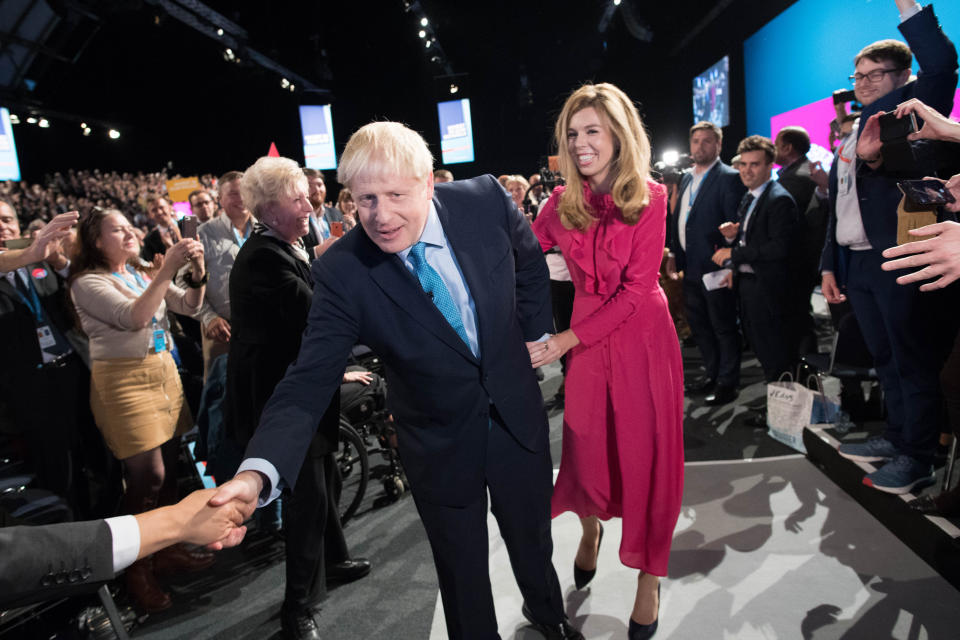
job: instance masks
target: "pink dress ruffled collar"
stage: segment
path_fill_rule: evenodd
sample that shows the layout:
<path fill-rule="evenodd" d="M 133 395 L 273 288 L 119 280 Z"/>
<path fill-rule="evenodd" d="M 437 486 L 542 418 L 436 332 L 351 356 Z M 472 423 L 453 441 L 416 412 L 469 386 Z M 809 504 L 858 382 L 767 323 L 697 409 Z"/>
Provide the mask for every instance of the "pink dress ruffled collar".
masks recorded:
<path fill-rule="evenodd" d="M 620 276 L 623 267 L 630 256 L 630 246 L 616 241 L 617 236 L 630 226 L 622 221 L 620 211 L 611 194 L 594 194 L 585 180 L 583 184 L 585 201 L 589 204 L 591 213 L 597 220 L 583 232 L 574 230 L 569 232 L 570 245 L 564 252 L 566 258 L 575 264 L 584 273 L 584 286 L 587 292 L 596 295 L 607 296 L 613 293 L 620 284 Z"/>

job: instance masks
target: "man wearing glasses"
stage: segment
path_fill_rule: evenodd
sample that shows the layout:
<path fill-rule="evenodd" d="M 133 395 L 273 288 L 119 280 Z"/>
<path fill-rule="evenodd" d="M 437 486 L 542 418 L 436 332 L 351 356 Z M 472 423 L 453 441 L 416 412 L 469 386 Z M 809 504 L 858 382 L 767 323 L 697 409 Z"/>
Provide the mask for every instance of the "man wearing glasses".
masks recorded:
<path fill-rule="evenodd" d="M 885 169 L 882 153 L 865 144 L 873 135 L 864 136 L 864 126 L 874 114 L 891 111 L 900 103 L 916 96 L 942 113 L 950 114 L 957 82 L 957 51 L 940 27 L 931 6 L 923 8 L 914 0 L 895 0 L 902 20 L 899 28 L 909 46 L 896 40 L 881 40 L 864 48 L 855 58 L 854 91 L 864 108 L 855 133 L 844 142 L 830 175 L 830 219 L 821 264 L 822 290 L 828 302 L 835 304 L 849 298 L 884 389 L 887 408 L 887 427 L 883 436 L 862 443 L 841 445 L 838 453 L 852 460 L 885 464 L 862 480 L 868 487 L 899 495 L 934 481 L 932 462 L 941 420 L 938 374 L 941 356 L 933 343 L 935 314 L 925 311 L 916 286 L 897 286 L 896 273 L 881 270 L 882 251 L 896 244 L 897 207 L 901 197 L 894 177 Z M 916 79 L 910 80 L 913 54 L 920 66 Z"/>

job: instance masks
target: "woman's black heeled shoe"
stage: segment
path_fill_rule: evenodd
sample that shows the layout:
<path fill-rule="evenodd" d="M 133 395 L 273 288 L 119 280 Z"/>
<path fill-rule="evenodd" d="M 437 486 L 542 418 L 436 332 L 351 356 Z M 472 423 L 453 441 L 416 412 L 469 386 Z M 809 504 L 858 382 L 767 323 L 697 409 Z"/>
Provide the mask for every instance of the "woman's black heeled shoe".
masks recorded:
<path fill-rule="evenodd" d="M 579 568 L 574 561 L 574 577 L 576 590 L 579 590 L 586 586 L 594 577 L 596 573 L 596 568 L 590 571 Z M 597 546 L 597 555 L 599 558 L 599 551 L 603 536 L 603 527 L 601 522 Z"/>
<path fill-rule="evenodd" d="M 658 628 L 659 616 L 659 609 L 660 587 L 658 582 L 658 612 L 657 619 L 651 623 L 646 625 L 639 624 L 631 618 L 629 619 L 628 640 L 648 640 L 654 636 Z"/>

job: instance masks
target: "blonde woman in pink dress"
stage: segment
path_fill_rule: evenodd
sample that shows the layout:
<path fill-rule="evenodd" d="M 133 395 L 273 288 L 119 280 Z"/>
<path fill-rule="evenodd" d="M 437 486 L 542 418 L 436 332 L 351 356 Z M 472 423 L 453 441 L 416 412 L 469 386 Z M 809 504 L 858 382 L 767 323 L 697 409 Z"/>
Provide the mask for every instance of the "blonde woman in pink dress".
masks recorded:
<path fill-rule="evenodd" d="M 561 171 L 568 186 L 556 188 L 532 227 L 545 251 L 556 245 L 564 256 L 576 290 L 571 328 L 529 347 L 534 367 L 549 363 L 569 351 L 561 465 L 551 504 L 554 517 L 568 510 L 580 516 L 583 533 L 573 566 L 578 589 L 594 577 L 603 528 L 600 521 L 620 516 L 623 533 L 619 553 L 622 564 L 640 570 L 629 625 L 630 640 L 653 637 L 659 620 L 659 577 L 666 575 L 672 536 L 680 511 L 683 483 L 683 379 L 678 339 L 658 277 L 665 239 L 666 190 L 649 178 L 650 144 L 635 106 L 623 92 L 609 83 L 581 87 L 568 98 L 556 125 Z"/>

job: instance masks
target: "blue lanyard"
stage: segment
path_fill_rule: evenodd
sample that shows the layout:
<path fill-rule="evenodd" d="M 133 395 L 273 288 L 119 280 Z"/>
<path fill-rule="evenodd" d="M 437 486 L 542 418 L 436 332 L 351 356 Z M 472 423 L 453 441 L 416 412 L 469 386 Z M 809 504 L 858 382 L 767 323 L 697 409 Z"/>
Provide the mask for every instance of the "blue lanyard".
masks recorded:
<path fill-rule="evenodd" d="M 31 311 L 35 317 L 38 325 L 44 324 L 43 315 L 43 310 L 34 284 L 29 274 L 26 278 L 26 287 L 31 295 L 29 301 L 18 288 L 15 288 L 17 294 L 24 303 Z M 14 273 L 14 277 L 23 282 L 24 278 L 21 278 L 19 270 Z"/>
<path fill-rule="evenodd" d="M 709 170 L 702 175 L 698 181 L 695 175 L 691 174 L 691 181 L 688 190 L 689 191 L 688 208 L 692 208 L 698 193 Z M 696 183 L 696 188 L 694 188 L 694 183 Z"/>
<path fill-rule="evenodd" d="M 131 274 L 134 278 L 135 284 L 126 279 L 121 273 L 114 272 L 111 274 L 119 279 L 130 289 L 139 296 L 147 289 L 147 283 L 137 271 L 128 265 L 127 269 L 127 273 Z"/>

